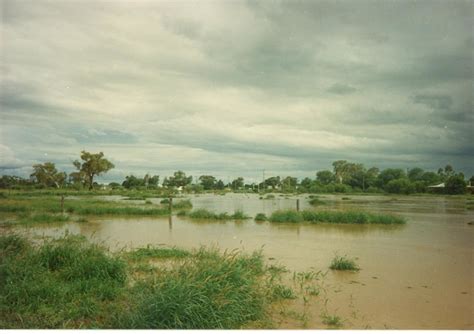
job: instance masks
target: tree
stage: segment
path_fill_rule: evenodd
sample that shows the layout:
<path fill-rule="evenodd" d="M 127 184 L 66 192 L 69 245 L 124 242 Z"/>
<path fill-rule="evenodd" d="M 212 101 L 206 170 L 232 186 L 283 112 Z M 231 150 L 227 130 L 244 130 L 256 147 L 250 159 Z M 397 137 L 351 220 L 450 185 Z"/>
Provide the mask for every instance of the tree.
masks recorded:
<path fill-rule="evenodd" d="M 325 170 L 317 172 L 316 176 L 317 182 L 318 180 L 321 184 L 326 185 L 331 183 L 335 181 L 336 179 L 335 175 L 330 171 L 328 170 Z"/>
<path fill-rule="evenodd" d="M 310 178 L 306 177 L 301 181 L 300 186 L 306 190 L 307 192 L 311 187 L 313 182 Z"/>
<path fill-rule="evenodd" d="M 386 184 L 386 188 L 387 192 L 391 193 L 402 194 L 410 194 L 415 192 L 415 187 L 408 179 L 404 178 L 400 178 L 398 179 L 394 179 L 390 181 Z"/>
<path fill-rule="evenodd" d="M 438 174 L 440 177 L 442 181 L 446 181 L 449 177 L 456 175 L 455 174 L 454 168 L 449 164 L 444 167 L 444 170 L 441 168 L 438 169 Z"/>
<path fill-rule="evenodd" d="M 448 194 L 452 195 L 457 194 L 463 194 L 466 192 L 466 188 L 467 184 L 464 179 L 464 176 L 461 174 L 456 174 L 458 175 L 453 175 L 448 178 L 445 183 L 445 193 Z"/>
<path fill-rule="evenodd" d="M 210 190 L 215 188 L 216 180 L 217 179 L 213 176 L 209 175 L 203 175 L 199 177 L 199 181 L 201 185 L 202 185 L 204 190 Z"/>
<path fill-rule="evenodd" d="M 34 172 L 29 176 L 36 179 L 36 182 L 44 186 L 49 187 L 56 186 L 54 187 L 58 188 L 65 183 L 66 177 L 66 173 L 62 172 L 58 172 L 56 168 L 54 163 L 50 162 L 45 162 L 47 163 L 33 165 Z"/>
<path fill-rule="evenodd" d="M 136 188 L 144 185 L 144 180 L 143 180 L 133 175 L 129 175 L 131 176 L 126 176 L 125 180 L 123 181 L 122 186 L 127 189 Z"/>
<path fill-rule="evenodd" d="M 417 181 L 421 181 L 423 177 L 424 172 L 423 169 L 416 167 L 417 168 L 413 168 L 408 171 L 408 178 L 413 182 Z"/>
<path fill-rule="evenodd" d="M 440 177 L 437 173 L 433 172 L 424 172 L 421 178 L 421 179 L 427 186 L 439 184 L 441 182 L 441 178 Z"/>
<path fill-rule="evenodd" d="M 215 187 L 217 188 L 215 189 L 222 190 L 225 188 L 225 185 L 223 181 L 219 179 L 216 183 Z"/>
<path fill-rule="evenodd" d="M 235 179 L 231 182 L 231 186 L 233 190 L 237 190 L 242 188 L 244 185 L 244 178 L 242 177 L 237 177 L 239 178 Z"/>
<path fill-rule="evenodd" d="M 186 174 L 182 171 L 176 171 L 173 176 L 170 177 L 166 179 L 165 180 L 163 184 L 164 186 L 173 187 L 184 187 L 192 182 L 192 176 L 186 177 Z M 165 183 L 166 180 L 166 185 Z"/>
<path fill-rule="evenodd" d="M 265 188 L 269 186 L 271 186 L 273 190 L 280 185 L 280 176 L 275 176 L 277 177 L 271 177 L 265 180 L 264 182 Z"/>
<path fill-rule="evenodd" d="M 393 180 L 404 178 L 406 178 L 405 170 L 401 169 L 394 169 L 390 168 L 384 170 L 378 175 L 377 179 L 377 183 L 379 187 L 385 189 L 388 183 Z"/>
<path fill-rule="evenodd" d="M 282 180 L 281 183 L 282 187 L 284 191 L 292 191 L 296 189 L 297 183 L 297 178 L 295 177 L 288 176 Z"/>
<path fill-rule="evenodd" d="M 74 166 L 78 169 L 79 174 L 75 174 L 75 178 L 83 179 L 84 184 L 88 185 L 89 189 L 93 189 L 94 179 L 95 176 L 99 176 L 104 173 L 115 167 L 113 163 L 104 158 L 103 151 L 95 154 L 85 151 L 81 151 L 81 156 L 82 163 L 77 160 L 73 162 Z"/>

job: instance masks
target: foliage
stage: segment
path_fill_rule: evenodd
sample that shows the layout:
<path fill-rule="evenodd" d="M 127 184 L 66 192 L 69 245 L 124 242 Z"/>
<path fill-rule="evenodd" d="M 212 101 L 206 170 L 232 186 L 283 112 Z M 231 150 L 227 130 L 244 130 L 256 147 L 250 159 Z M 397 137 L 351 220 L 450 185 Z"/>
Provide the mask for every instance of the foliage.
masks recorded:
<path fill-rule="evenodd" d="M 466 192 L 466 188 L 467 184 L 464 180 L 464 176 L 461 174 L 456 174 L 458 175 L 453 175 L 448 177 L 445 183 L 445 193 L 448 194 L 452 195 L 457 194 L 463 194 Z"/>
<path fill-rule="evenodd" d="M 317 181 L 324 185 L 327 185 L 331 183 L 335 182 L 336 178 L 334 174 L 330 171 L 328 170 L 325 170 L 317 172 L 316 177 Z"/>
<path fill-rule="evenodd" d="M 192 181 L 192 176 L 187 177 L 185 172 L 181 171 L 176 171 L 173 176 L 164 179 L 163 186 L 168 187 L 184 187 L 191 183 Z"/>
<path fill-rule="evenodd" d="M 415 192 L 415 187 L 409 180 L 405 178 L 400 178 L 402 179 L 394 179 L 390 181 L 386 184 L 385 188 L 388 193 L 405 194 L 410 194 Z"/>
<path fill-rule="evenodd" d="M 202 185 L 204 190 L 210 190 L 215 188 L 216 183 L 216 179 L 214 176 L 208 175 L 203 175 L 199 177 L 200 184 Z"/>
<path fill-rule="evenodd" d="M 45 164 L 37 164 L 33 165 L 34 172 L 30 176 L 35 179 L 37 183 L 46 187 L 54 187 L 59 188 L 64 185 L 66 178 L 66 173 L 62 172 L 58 172 L 56 168 L 54 163 L 48 162 L 43 163 Z"/>
<path fill-rule="evenodd" d="M 244 179 L 242 177 L 238 177 L 238 178 L 233 180 L 231 183 L 231 187 L 233 190 L 237 190 L 243 188 L 244 186 Z"/>
<path fill-rule="evenodd" d="M 78 172 L 72 174 L 72 178 L 77 181 L 81 181 L 91 189 L 93 188 L 93 180 L 95 176 L 98 176 L 106 172 L 115 167 L 113 163 L 104 158 L 103 151 L 95 154 L 85 151 L 81 151 L 81 157 L 82 163 L 77 160 L 72 164 L 77 168 Z"/>

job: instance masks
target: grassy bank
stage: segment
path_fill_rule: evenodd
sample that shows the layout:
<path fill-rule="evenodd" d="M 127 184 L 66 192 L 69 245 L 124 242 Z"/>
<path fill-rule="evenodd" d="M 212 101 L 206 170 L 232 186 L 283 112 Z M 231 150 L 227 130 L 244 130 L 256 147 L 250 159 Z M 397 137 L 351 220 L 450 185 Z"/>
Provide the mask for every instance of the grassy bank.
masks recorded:
<path fill-rule="evenodd" d="M 350 224 L 404 224 L 407 222 L 404 218 L 392 215 L 380 214 L 375 214 L 358 211 L 311 211 L 307 210 L 303 211 L 285 210 L 280 210 L 274 212 L 269 219 L 270 222 L 281 223 L 299 223 L 303 222 L 316 223 Z"/>
<path fill-rule="evenodd" d="M 192 252 L 175 248 L 144 248 L 125 253 L 111 254 L 102 247 L 88 243 L 83 238 L 70 236 L 36 245 L 17 235 L 0 235 L 0 328 L 144 328 L 178 329 L 231 328 L 270 326 L 268 310 L 271 303 L 276 300 L 293 297 L 289 290 L 277 282 L 278 273 L 266 267 L 261 252 L 248 255 L 237 252 L 221 253 L 217 250 L 203 248 Z"/>
<path fill-rule="evenodd" d="M 39 222 L 66 221 L 66 215 L 94 215 L 99 216 L 103 215 L 140 216 L 161 216 L 170 214 L 167 206 L 143 204 L 134 204 L 126 202 L 120 202 L 100 200 L 92 198 L 66 198 L 62 206 L 60 197 L 18 197 L 16 198 L 8 198 L 0 200 L 0 213 L 16 215 L 18 222 Z"/>

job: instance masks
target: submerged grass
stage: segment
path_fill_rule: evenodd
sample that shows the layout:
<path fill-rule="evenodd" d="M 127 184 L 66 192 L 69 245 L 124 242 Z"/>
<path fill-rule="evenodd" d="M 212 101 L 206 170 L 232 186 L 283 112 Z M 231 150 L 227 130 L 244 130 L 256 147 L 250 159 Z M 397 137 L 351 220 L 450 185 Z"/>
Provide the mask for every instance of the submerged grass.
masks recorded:
<path fill-rule="evenodd" d="M 87 198 L 72 199 L 66 198 L 62 207 L 61 200 L 57 197 L 21 197 L 19 198 L 10 198 L 0 201 L 0 212 L 20 214 L 27 214 L 31 213 L 38 214 L 60 214 L 63 210 L 70 214 L 87 215 L 155 215 L 160 216 L 169 214 L 169 209 L 165 207 L 154 207 L 134 204 L 109 201 Z"/>
<path fill-rule="evenodd" d="M 85 242 L 85 238 L 70 236 L 34 245 L 25 238 L 15 235 L 1 235 L 0 241 L 0 328 L 86 328 L 193 329 L 240 328 L 256 323 L 269 323 L 269 304 L 276 299 L 293 298 L 292 290 L 276 283 L 275 272 L 270 272 L 264 264 L 261 252 L 246 255 L 239 252 L 220 253 L 217 249 L 201 249 L 191 252 L 174 248 L 143 248 L 123 254 L 110 255 L 105 248 Z M 172 261 L 162 266 L 151 266 L 148 261 L 155 258 L 165 258 Z M 130 257 L 134 260 L 129 265 L 125 260 Z"/>
<path fill-rule="evenodd" d="M 407 222 L 404 218 L 392 215 L 382 214 L 375 214 L 359 211 L 311 211 L 307 210 L 303 211 L 287 210 L 280 210 L 274 212 L 269 219 L 271 222 L 284 223 L 288 222 L 293 223 L 307 222 L 314 223 L 325 222 L 323 223 L 346 224 L 404 224 Z"/>
<path fill-rule="evenodd" d="M 173 209 L 180 209 L 184 210 L 187 209 L 191 209 L 193 206 L 190 200 L 188 199 L 186 200 L 182 200 L 178 202 L 172 204 Z"/>
<path fill-rule="evenodd" d="M 23 224 L 46 223 L 51 223 L 66 222 L 70 220 L 70 217 L 66 215 L 59 214 L 55 214 L 39 213 L 40 214 L 35 214 L 31 215 L 27 214 L 20 215 L 20 220 L 19 218 L 18 223 Z"/>
<path fill-rule="evenodd" d="M 327 202 L 323 201 L 316 197 L 314 197 L 309 200 L 309 204 L 313 206 L 321 205 L 325 205 L 326 203 Z"/>
<path fill-rule="evenodd" d="M 195 219 L 218 220 L 244 220 L 250 218 L 244 212 L 240 210 L 236 210 L 231 216 L 227 213 L 215 213 L 211 211 L 204 209 L 198 209 L 187 213 L 181 210 L 177 215 L 183 216 L 187 216 L 190 218 Z"/>
<path fill-rule="evenodd" d="M 355 260 L 347 257 L 345 256 L 338 256 L 336 255 L 333 259 L 331 265 L 330 264 L 330 269 L 334 270 L 349 271 L 359 271 L 360 269 L 355 262 Z"/>

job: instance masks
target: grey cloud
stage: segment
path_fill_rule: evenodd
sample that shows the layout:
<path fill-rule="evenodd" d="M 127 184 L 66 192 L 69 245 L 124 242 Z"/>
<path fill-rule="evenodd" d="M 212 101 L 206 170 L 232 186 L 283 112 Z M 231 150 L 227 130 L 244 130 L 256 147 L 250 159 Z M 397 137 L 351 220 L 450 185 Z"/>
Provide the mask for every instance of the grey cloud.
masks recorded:
<path fill-rule="evenodd" d="M 250 177 L 259 168 L 311 176 L 317 170 L 330 167 L 331 160 L 346 159 L 387 167 L 422 162 L 424 168 L 436 169 L 443 159 L 472 172 L 471 157 L 473 59 L 472 4 L 468 1 L 339 2 L 335 1 L 135 2 L 22 2 L 5 0 L 1 28 L 4 41 L 0 109 L 2 143 L 13 151 L 23 167 L 34 161 L 56 160 L 65 170 L 82 149 L 103 151 L 117 162 L 116 172 L 105 177 L 118 178 L 125 173 L 158 170 L 160 174 L 181 168 L 194 172 L 245 173 Z"/>
<path fill-rule="evenodd" d="M 343 95 L 350 94 L 356 91 L 357 90 L 353 87 L 352 86 L 343 84 L 337 83 L 328 88 L 328 92 L 336 94 Z"/>

